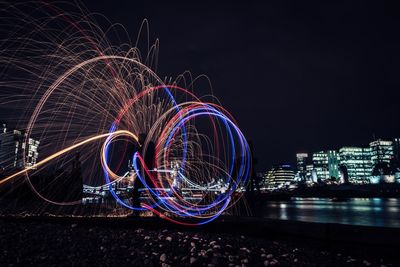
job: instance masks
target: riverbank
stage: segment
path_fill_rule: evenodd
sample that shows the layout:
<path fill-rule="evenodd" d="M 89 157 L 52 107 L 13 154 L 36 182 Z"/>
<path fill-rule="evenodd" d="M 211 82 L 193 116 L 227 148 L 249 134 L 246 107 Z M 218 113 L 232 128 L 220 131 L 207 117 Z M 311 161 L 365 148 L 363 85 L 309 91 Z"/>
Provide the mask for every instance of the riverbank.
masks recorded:
<path fill-rule="evenodd" d="M 359 242 L 344 241 L 334 240 L 321 239 L 321 230 L 315 225 L 308 225 L 278 221 L 262 221 L 223 218 L 203 227 L 180 227 L 156 219 L 116 218 L 45 218 L 31 217 L 20 218 L 2 217 L 0 221 L 0 230 L 1 234 L 0 245 L 1 252 L 0 261 L 5 266 L 55 265 L 59 266 L 82 265 L 113 265 L 186 266 L 323 266 L 397 266 L 398 255 L 385 250 L 386 245 L 397 251 L 399 241 L 392 243 L 398 236 L 396 229 L 386 229 L 382 232 L 392 231 L 393 240 L 388 243 L 364 243 L 374 231 L 370 229 L 358 230 Z M 314 236 L 306 236 L 314 229 Z M 382 236 L 381 241 L 386 240 Z M 389 232 L 384 235 L 390 236 Z"/>

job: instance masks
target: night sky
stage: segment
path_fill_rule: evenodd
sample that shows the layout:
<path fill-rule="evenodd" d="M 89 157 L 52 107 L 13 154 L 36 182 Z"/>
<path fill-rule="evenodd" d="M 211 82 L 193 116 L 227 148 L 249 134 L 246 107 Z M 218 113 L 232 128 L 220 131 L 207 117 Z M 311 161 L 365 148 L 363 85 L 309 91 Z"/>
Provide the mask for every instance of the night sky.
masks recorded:
<path fill-rule="evenodd" d="M 330 4 L 317 1 L 306 4 L 302 1 L 272 1 L 224 3 L 200 1 L 196 4 L 191 1 L 174 2 L 166 1 L 159 3 L 152 1 L 83 1 L 90 11 L 102 13 L 113 22 L 118 22 L 124 25 L 134 40 L 144 18 L 149 19 L 151 43 L 160 38 L 158 73 L 160 77 L 170 76 L 174 77 L 186 70 L 190 70 L 194 76 L 205 74 L 211 79 L 215 95 L 235 117 L 245 135 L 254 142 L 259 163 L 257 167 L 259 171 L 266 170 L 272 164 L 295 162 L 295 153 L 332 149 L 350 145 L 366 145 L 375 138 L 385 138 L 400 137 L 400 128 L 398 123 L 399 105 L 399 50 L 400 44 L 398 15 L 392 6 L 384 6 L 383 1 L 368 2 L 334 1 Z"/>

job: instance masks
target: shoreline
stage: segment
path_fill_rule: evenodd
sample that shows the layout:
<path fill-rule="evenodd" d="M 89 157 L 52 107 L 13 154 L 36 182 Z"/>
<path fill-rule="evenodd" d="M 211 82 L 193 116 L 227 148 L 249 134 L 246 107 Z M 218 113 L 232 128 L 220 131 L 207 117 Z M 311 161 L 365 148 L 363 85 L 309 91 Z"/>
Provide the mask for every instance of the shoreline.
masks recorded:
<path fill-rule="evenodd" d="M 213 223 L 198 227 L 184 227 L 172 224 L 156 218 L 97 218 L 29 217 L 19 218 L 18 217 L 0 217 L 0 231 L 2 235 L 0 246 L 6 253 L 0 254 L 0 261 L 6 263 L 5 266 L 24 265 L 91 265 L 98 264 L 103 265 L 164 266 L 246 266 L 396 266 L 399 261 L 398 250 L 400 229 L 371 229 L 371 227 L 358 227 L 317 225 L 313 223 L 287 222 L 276 220 L 255 220 L 255 218 L 221 218 Z M 384 243 L 365 243 L 374 235 L 383 235 L 379 240 L 383 241 L 389 233 L 392 237 Z M 358 234 L 358 242 L 343 241 L 343 236 Z M 339 228 L 342 234 L 336 233 Z"/>

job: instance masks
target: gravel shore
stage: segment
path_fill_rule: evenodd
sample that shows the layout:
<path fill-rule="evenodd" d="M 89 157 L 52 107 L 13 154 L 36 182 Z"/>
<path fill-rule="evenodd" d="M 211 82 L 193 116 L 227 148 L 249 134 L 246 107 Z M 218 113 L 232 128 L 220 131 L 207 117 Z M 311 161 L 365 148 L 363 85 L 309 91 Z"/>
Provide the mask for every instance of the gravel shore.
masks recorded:
<path fill-rule="evenodd" d="M 181 231 L 166 229 L 157 230 L 140 228 L 132 229 L 127 228 L 90 226 L 81 224 L 67 224 L 31 222 L 5 221 L 0 221 L 0 266 L 132 266 L 238 266 L 242 267 L 251 266 L 397 266 L 393 261 L 369 255 L 356 256 L 302 244 L 278 240 L 269 240 L 248 236 L 206 232 L 193 228 Z"/>

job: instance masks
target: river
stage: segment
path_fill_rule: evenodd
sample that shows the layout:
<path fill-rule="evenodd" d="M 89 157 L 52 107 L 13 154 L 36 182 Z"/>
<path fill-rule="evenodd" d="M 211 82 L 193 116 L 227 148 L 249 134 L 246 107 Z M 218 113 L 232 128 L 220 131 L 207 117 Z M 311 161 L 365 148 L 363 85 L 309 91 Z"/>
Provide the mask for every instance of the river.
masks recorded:
<path fill-rule="evenodd" d="M 273 219 L 292 220 L 312 222 L 332 223 L 387 227 L 400 227 L 400 199 L 396 198 L 351 198 L 345 201 L 336 202 L 326 198 L 293 198 L 288 201 L 269 201 L 264 205 L 263 212 L 263 217 Z"/>

